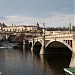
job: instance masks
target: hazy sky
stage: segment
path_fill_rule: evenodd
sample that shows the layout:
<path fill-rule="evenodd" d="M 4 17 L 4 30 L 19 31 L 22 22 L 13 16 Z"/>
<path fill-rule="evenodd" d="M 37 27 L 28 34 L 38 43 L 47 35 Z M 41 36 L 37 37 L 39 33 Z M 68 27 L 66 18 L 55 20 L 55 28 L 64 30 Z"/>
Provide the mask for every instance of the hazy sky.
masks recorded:
<path fill-rule="evenodd" d="M 44 22 L 46 26 L 47 27 L 51 27 L 64 26 L 68 26 L 69 23 L 73 23 L 71 24 L 74 25 L 74 5 L 75 1 L 74 3 L 75 0 L 0 0 L 0 23 L 4 23 L 3 22 L 8 25 L 11 25 L 12 23 L 16 25 L 24 24 L 25 25 L 34 25 L 38 22 L 40 25 L 41 27 Z"/>

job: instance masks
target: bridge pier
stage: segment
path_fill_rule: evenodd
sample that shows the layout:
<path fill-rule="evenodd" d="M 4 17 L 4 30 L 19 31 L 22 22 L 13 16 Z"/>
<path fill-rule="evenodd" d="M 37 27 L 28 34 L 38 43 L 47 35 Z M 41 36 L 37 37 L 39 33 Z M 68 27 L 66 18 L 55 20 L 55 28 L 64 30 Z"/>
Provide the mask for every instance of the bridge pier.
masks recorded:
<path fill-rule="evenodd" d="M 69 67 L 75 67 L 75 38 L 74 36 L 72 43 L 72 56 L 71 61 Z"/>
<path fill-rule="evenodd" d="M 75 67 L 75 50 L 73 53 L 72 51 L 72 56 L 71 61 L 69 67 Z"/>
<path fill-rule="evenodd" d="M 75 57 L 75 38 L 74 36 L 72 43 L 73 47 L 72 45 L 73 51 L 72 57 Z"/>
<path fill-rule="evenodd" d="M 40 52 L 40 54 L 45 54 L 45 23 L 43 23 L 43 31 L 42 42 L 42 46 Z"/>
<path fill-rule="evenodd" d="M 34 38 L 33 36 L 32 43 L 31 51 L 33 54 L 34 46 Z"/>
<path fill-rule="evenodd" d="M 45 35 L 43 35 L 42 39 L 43 37 L 42 42 L 42 46 L 40 50 L 40 54 L 45 54 Z"/>
<path fill-rule="evenodd" d="M 45 46 L 43 44 L 40 51 L 40 54 L 45 54 Z"/>

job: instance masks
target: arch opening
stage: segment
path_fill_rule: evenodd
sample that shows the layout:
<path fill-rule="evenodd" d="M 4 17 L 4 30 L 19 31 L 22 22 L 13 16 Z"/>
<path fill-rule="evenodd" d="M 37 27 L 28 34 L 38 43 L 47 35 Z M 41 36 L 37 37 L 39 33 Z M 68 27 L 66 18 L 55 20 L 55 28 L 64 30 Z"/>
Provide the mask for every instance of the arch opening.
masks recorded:
<path fill-rule="evenodd" d="M 39 53 L 42 45 L 39 41 L 37 41 L 34 46 L 34 52 Z"/>
<path fill-rule="evenodd" d="M 66 45 L 61 42 L 57 41 L 54 41 L 49 44 L 48 45 L 46 48 L 46 52 L 45 50 L 46 54 L 53 54 L 62 55 L 66 55 L 64 56 L 68 55 L 72 56 L 72 52 Z"/>
<path fill-rule="evenodd" d="M 29 42 L 29 47 L 28 45 L 29 49 L 30 50 L 32 46 L 32 42 Z"/>

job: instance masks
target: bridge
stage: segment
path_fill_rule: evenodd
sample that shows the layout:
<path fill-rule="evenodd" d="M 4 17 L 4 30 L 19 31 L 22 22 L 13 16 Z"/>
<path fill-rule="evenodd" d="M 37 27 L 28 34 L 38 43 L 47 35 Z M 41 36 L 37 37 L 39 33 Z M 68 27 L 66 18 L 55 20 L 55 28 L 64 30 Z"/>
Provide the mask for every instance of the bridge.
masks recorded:
<path fill-rule="evenodd" d="M 35 46 L 42 46 L 40 48 L 39 54 L 46 54 L 46 50 L 48 47 L 53 48 L 58 48 L 56 47 L 60 48 L 63 47 L 63 48 L 67 47 L 71 52 L 72 50 L 72 53 L 75 53 L 75 33 L 74 32 L 72 33 L 61 33 L 57 34 L 53 33 L 48 35 L 46 35 L 46 33 L 42 35 L 44 36 L 40 36 L 32 39 L 29 41 L 33 43 L 32 44 L 31 50 L 33 51 Z M 37 47 L 37 48 L 38 48 L 39 47 Z"/>

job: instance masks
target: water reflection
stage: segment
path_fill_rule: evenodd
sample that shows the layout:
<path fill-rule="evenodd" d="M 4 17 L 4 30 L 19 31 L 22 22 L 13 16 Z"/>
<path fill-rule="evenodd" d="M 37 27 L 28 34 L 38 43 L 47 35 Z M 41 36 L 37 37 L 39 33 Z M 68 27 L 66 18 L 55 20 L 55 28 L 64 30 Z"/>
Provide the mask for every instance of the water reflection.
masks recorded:
<path fill-rule="evenodd" d="M 42 67 L 43 73 L 43 75 L 65 75 L 63 68 L 65 67 L 69 67 L 70 62 L 71 58 L 72 57 L 68 57 L 60 56 L 62 57 L 55 55 L 38 55 L 34 54 L 34 61 L 38 59 L 36 58 L 40 59 L 37 61 L 39 61 Z"/>
<path fill-rule="evenodd" d="M 54 56 L 50 55 L 44 55 L 34 54 L 36 53 L 32 54 L 31 51 L 27 50 L 26 51 L 13 49 L 3 49 L 5 50 L 0 50 L 0 71 L 3 72 L 4 75 L 65 75 L 64 70 L 63 72 L 63 67 L 69 67 L 70 62 L 71 58 L 69 57 L 63 57 L 57 56 L 57 57 L 53 55 Z"/>

